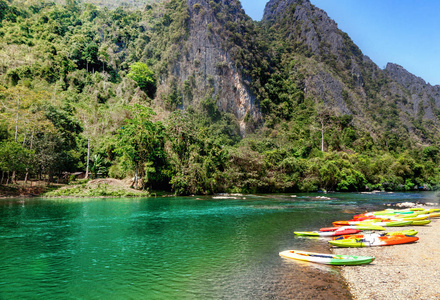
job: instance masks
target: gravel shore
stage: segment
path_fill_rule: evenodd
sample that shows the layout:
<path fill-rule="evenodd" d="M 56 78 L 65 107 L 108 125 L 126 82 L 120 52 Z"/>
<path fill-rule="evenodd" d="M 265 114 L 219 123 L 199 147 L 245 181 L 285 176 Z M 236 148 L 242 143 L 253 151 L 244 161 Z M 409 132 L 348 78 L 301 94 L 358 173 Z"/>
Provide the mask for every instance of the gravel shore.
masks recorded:
<path fill-rule="evenodd" d="M 433 219 L 429 225 L 400 228 L 405 229 L 413 228 L 419 231 L 418 235 L 419 239 L 416 243 L 391 246 L 359 248 L 332 248 L 333 253 L 338 254 L 376 256 L 375 261 L 371 264 L 363 266 L 345 267 L 342 268 L 342 275 L 346 280 L 354 299 L 360 300 L 365 299 L 371 300 L 376 299 L 440 299 L 440 219 Z M 400 230 L 395 228 L 388 231 Z"/>

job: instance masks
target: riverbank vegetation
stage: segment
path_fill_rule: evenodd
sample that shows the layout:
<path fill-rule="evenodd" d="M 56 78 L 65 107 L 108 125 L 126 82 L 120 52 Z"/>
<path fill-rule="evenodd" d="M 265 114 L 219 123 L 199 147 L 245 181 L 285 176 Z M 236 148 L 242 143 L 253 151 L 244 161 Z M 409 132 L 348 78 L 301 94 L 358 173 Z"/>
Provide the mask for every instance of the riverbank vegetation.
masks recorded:
<path fill-rule="evenodd" d="M 243 135 L 233 114 L 220 110 L 215 99 L 209 95 L 202 101 L 181 109 L 183 97 L 191 97 L 193 83 L 189 79 L 181 92 L 176 86 L 160 99 L 156 97 L 158 86 L 175 54 L 171 45 L 185 37 L 186 8 L 177 0 L 148 5 L 141 9 L 104 9 L 70 0 L 64 5 L 47 2 L 37 2 L 26 5 L 0 0 L 0 153 L 1 185 L 8 185 L 17 181 L 42 180 L 48 182 L 73 183 L 76 176 L 92 177 L 134 178 L 134 186 L 142 190 L 161 190 L 183 195 L 225 192 L 259 193 L 327 191 L 402 190 L 435 189 L 440 183 L 440 148 L 433 142 L 424 145 L 381 132 L 374 136 L 365 129 L 354 124 L 352 115 L 339 115 L 325 108 L 313 99 L 304 97 L 300 81 L 301 73 L 295 65 L 295 58 L 301 58 L 301 54 L 283 54 L 278 40 L 263 46 L 277 48 L 281 54 L 266 67 L 259 70 L 267 76 L 253 88 L 262 90 L 261 109 L 265 119 L 264 124 L 252 124 L 251 118 L 247 119 L 249 131 Z M 95 186 L 94 191 L 84 184 L 68 190 L 51 192 L 52 196 L 102 195 L 125 196 L 104 186 Z"/>

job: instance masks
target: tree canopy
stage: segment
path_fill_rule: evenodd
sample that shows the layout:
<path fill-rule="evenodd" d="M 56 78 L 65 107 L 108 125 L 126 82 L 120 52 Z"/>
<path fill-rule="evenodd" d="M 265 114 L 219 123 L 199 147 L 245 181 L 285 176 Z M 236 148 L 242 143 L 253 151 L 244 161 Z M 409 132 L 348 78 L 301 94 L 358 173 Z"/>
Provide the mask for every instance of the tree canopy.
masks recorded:
<path fill-rule="evenodd" d="M 146 64 L 141 62 L 137 62 L 130 66 L 130 72 L 126 76 L 137 82 L 138 86 L 150 97 L 153 98 L 155 94 L 156 90 L 156 81 L 154 77 L 154 73 L 150 70 Z"/>
<path fill-rule="evenodd" d="M 375 189 L 394 190 L 435 189 L 440 183 L 440 152 L 434 122 L 429 122 L 416 115 L 410 120 L 424 139 L 422 144 L 411 140 L 408 127 L 399 123 L 399 116 L 404 114 L 393 101 L 381 106 L 377 98 L 386 79 L 380 74 L 365 73 L 365 78 L 375 76 L 379 79 L 365 82 L 370 97 L 368 103 L 356 103 L 343 112 L 328 109 L 323 100 L 307 96 L 305 74 L 316 76 L 325 68 L 345 79 L 340 95 L 350 103 L 353 82 L 352 73 L 329 55 L 319 58 L 288 34 L 288 18 L 278 25 L 262 26 L 243 15 L 236 1 L 209 1 L 209 8 L 197 4 L 191 9 L 181 0 L 161 1 L 129 9 L 122 7 L 110 9 L 70 0 L 63 4 L 29 1 L 0 1 L 0 169 L 3 185 L 14 174 L 19 178 L 66 180 L 65 173 L 86 172 L 119 178 L 136 177 L 143 180 L 142 188 L 162 190 L 185 195 L 224 192 L 362 191 Z M 194 66 L 184 79 L 178 78 L 179 60 L 189 58 L 190 9 L 200 17 L 212 12 L 212 23 L 208 24 L 208 40 L 219 43 L 219 48 L 232 58 L 230 63 L 218 63 L 213 74 L 201 73 L 201 60 L 190 61 Z M 241 121 L 234 112 L 243 108 L 229 104 L 240 100 L 225 92 L 228 101 L 222 102 L 215 92 L 225 73 L 232 68 L 243 78 L 243 85 L 251 90 L 253 104 L 263 117 L 257 123 L 249 112 Z M 356 105 L 368 105 L 371 112 L 377 111 L 368 126 L 358 126 L 362 116 L 356 115 Z M 346 41 L 348 47 L 359 56 L 354 46 Z"/>

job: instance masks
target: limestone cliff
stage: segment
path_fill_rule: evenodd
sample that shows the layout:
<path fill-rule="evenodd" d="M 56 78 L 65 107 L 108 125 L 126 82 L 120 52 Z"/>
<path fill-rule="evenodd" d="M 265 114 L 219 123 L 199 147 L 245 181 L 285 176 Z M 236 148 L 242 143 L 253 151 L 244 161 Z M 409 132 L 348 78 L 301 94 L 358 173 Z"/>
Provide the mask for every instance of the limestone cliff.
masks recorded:
<path fill-rule="evenodd" d="M 438 128 L 440 112 L 440 87 L 426 84 L 424 80 L 413 75 L 398 65 L 390 64 L 383 71 L 367 57 L 363 55 L 361 51 L 353 42 L 347 34 L 338 29 L 337 24 L 322 10 L 311 4 L 309 0 L 272 0 L 267 3 L 263 19 L 264 24 L 277 32 L 282 32 L 283 38 L 294 48 L 296 53 L 309 58 L 305 65 L 305 90 L 306 96 L 313 97 L 318 101 L 323 100 L 327 107 L 342 114 L 352 114 L 356 116 L 354 120 L 358 125 L 366 129 L 374 136 L 378 133 L 384 135 L 392 133 L 402 138 L 407 135 L 420 140 L 429 141 L 431 136 L 439 133 Z"/>
<path fill-rule="evenodd" d="M 260 112 L 255 102 L 255 96 L 246 82 L 246 78 L 236 66 L 232 57 L 231 49 L 234 47 L 229 36 L 224 33 L 226 22 L 251 22 L 242 9 L 240 2 L 236 0 L 211 1 L 207 0 L 187 0 L 189 19 L 187 40 L 177 50 L 180 54 L 171 67 L 170 74 L 162 84 L 165 88 L 175 84 L 183 95 L 182 108 L 192 105 L 196 105 L 208 97 L 215 100 L 220 111 L 233 113 L 240 124 L 240 129 L 243 135 L 246 128 L 245 118 L 248 114 L 256 120 L 261 119 Z"/>
<path fill-rule="evenodd" d="M 324 11 L 311 4 L 309 0 L 270 0 L 267 4 L 262 22 L 254 22 L 245 14 L 238 0 L 178 0 L 184 5 L 187 16 L 185 38 L 167 47 L 171 56 L 166 74 L 161 76 L 156 99 L 159 104 L 167 101 L 167 97 L 174 93 L 179 100 L 176 105 L 181 109 L 202 104 L 208 100 L 215 103 L 220 111 L 231 113 L 235 116 L 240 126 L 240 130 L 243 136 L 250 124 L 263 124 L 273 109 L 294 109 L 295 105 L 279 98 L 273 84 L 275 80 L 282 90 L 284 83 L 295 81 L 295 87 L 305 97 L 324 104 L 335 115 L 352 115 L 354 124 L 375 138 L 380 137 L 384 140 L 393 135 L 396 139 L 413 139 L 417 141 L 431 143 L 434 136 L 440 135 L 438 127 L 440 114 L 440 87 L 430 85 L 396 65 L 390 63 L 384 71 L 367 57 Z M 285 99 L 293 96 L 284 94 Z"/>
<path fill-rule="evenodd" d="M 392 63 L 388 63 L 385 69 L 386 74 L 395 81 L 394 85 L 390 87 L 390 92 L 395 92 L 393 93 L 403 95 L 411 105 L 413 115 L 423 115 L 426 119 L 436 120 L 439 113 L 440 103 L 440 85 L 433 86 L 427 83 L 421 78 L 410 73 L 401 66 Z"/>
<path fill-rule="evenodd" d="M 313 60 L 324 64 L 314 64 L 313 70 L 309 69 L 306 82 L 306 90 L 309 96 L 322 99 L 326 103 L 336 108 L 343 113 L 352 113 L 360 110 L 356 102 L 365 101 L 364 80 L 362 72 L 362 65 L 367 64 L 375 68 L 374 64 L 366 57 L 362 53 L 346 34 L 339 30 L 336 23 L 322 10 L 314 6 L 307 0 L 274 0 L 267 3 L 263 19 L 266 24 L 284 32 L 284 36 L 295 48 L 297 52 L 313 58 Z M 334 72 L 328 68 L 342 70 L 342 72 Z"/>

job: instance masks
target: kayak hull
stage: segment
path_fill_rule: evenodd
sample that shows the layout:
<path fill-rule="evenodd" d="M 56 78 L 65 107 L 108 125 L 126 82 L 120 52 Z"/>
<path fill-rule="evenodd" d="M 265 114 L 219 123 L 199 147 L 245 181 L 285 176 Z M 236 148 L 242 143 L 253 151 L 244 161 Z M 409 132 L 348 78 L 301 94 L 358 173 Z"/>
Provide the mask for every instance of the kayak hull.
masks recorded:
<path fill-rule="evenodd" d="M 431 220 L 414 220 L 416 221 L 412 221 L 411 225 L 416 226 L 423 226 L 428 224 L 431 223 Z"/>
<path fill-rule="evenodd" d="M 379 222 L 375 224 L 380 225 L 386 227 L 400 227 L 407 226 L 411 225 L 413 221 L 392 221 L 388 222 Z"/>
<path fill-rule="evenodd" d="M 357 265 L 368 264 L 374 261 L 375 257 L 369 256 L 360 256 L 342 255 L 338 255 L 318 253 L 310 252 L 295 250 L 287 250 L 279 253 L 279 255 L 286 258 L 317 263 L 332 265 Z"/>
<path fill-rule="evenodd" d="M 294 234 L 300 236 L 315 236 L 328 237 L 344 235 L 359 233 L 361 231 L 357 229 L 347 228 L 342 229 L 333 231 L 325 231 L 327 232 L 319 231 L 305 231 L 303 232 L 299 231 L 295 231 Z"/>
<path fill-rule="evenodd" d="M 344 226 L 345 228 L 347 227 L 360 230 L 372 230 L 383 231 L 387 230 L 383 227 L 378 225 L 352 225 L 348 226 Z M 333 227 L 321 228 L 320 231 L 333 231 L 337 230 L 342 227 L 340 226 L 335 226 L 337 227 Z"/>
<path fill-rule="evenodd" d="M 329 241 L 329 244 L 339 247 L 365 247 L 384 246 L 388 246 L 402 244 L 411 243 L 415 242 L 419 239 L 418 237 L 401 235 L 396 235 L 392 236 L 382 236 L 369 238 L 351 239 L 345 239 L 335 240 Z"/>
<path fill-rule="evenodd" d="M 426 214 L 436 213 L 440 212 L 440 209 L 436 208 L 436 209 L 413 208 L 411 209 L 404 209 L 400 210 L 396 209 L 389 209 L 381 211 L 372 212 L 368 212 L 363 214 L 356 215 L 352 218 L 354 219 L 358 219 L 370 217 L 376 217 L 374 216 L 380 217 L 387 216 L 391 217 L 406 218 L 417 217 L 415 216 Z M 440 215 L 436 215 L 437 218 Z"/>
<path fill-rule="evenodd" d="M 419 232 L 413 229 L 408 229 L 410 230 L 404 230 L 392 232 L 371 233 L 361 234 L 344 235 L 333 238 L 333 240 L 350 239 L 361 239 L 366 237 L 377 236 L 389 236 L 398 235 L 415 236 Z"/>
<path fill-rule="evenodd" d="M 426 215 L 428 216 L 426 217 L 431 218 L 436 218 L 440 217 L 440 212 L 433 212 Z"/>
<path fill-rule="evenodd" d="M 337 221 L 333 222 L 333 226 L 370 226 L 370 225 L 374 226 L 393 227 L 397 227 L 406 226 L 410 225 L 413 221 L 409 220 L 400 220 L 396 221 L 392 220 L 388 221 L 370 220 L 366 220 L 362 221 Z"/>

